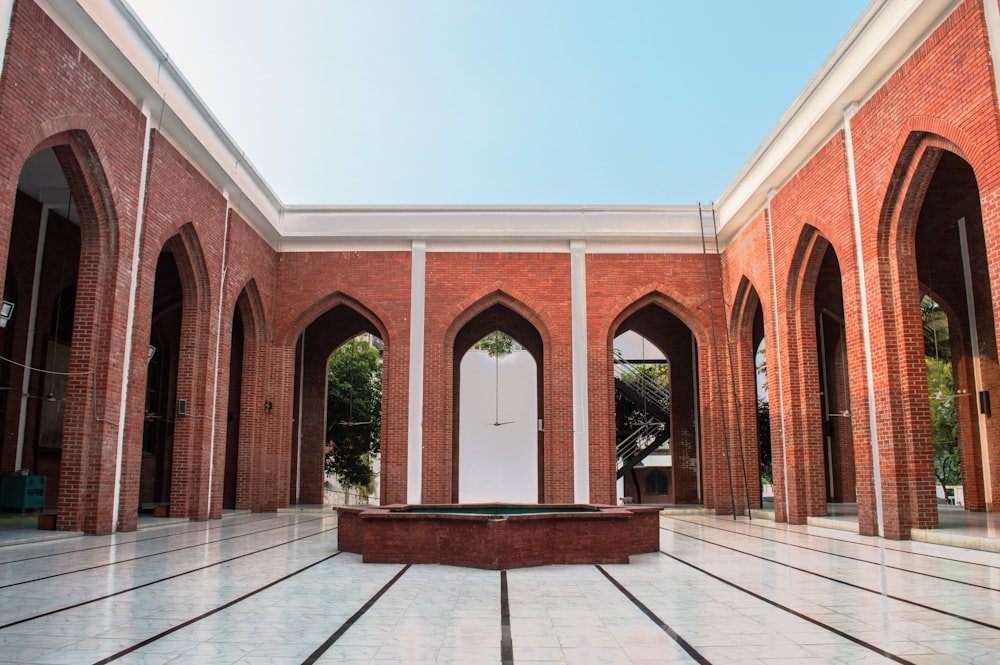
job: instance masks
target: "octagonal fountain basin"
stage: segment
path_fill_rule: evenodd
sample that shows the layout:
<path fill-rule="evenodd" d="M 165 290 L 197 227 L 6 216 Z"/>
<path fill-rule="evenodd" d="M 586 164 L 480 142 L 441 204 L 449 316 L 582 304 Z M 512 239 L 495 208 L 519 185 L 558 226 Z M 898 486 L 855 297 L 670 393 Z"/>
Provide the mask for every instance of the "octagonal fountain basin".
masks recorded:
<path fill-rule="evenodd" d="M 340 550 L 361 554 L 364 562 L 391 563 L 431 563 L 499 570 L 553 564 L 629 563 L 629 555 L 657 551 L 659 546 L 659 508 L 638 506 L 519 504 L 456 504 L 440 505 L 351 506 L 338 508 L 338 546 Z"/>

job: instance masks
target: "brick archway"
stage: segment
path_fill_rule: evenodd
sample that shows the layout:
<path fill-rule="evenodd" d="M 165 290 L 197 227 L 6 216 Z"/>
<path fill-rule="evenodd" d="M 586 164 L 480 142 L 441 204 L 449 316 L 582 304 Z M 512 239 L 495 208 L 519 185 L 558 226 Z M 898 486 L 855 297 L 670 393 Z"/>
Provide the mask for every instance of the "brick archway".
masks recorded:
<path fill-rule="evenodd" d="M 885 452 L 904 480 L 899 497 L 887 496 L 885 501 L 903 537 L 910 527 L 929 528 L 937 527 L 933 446 L 927 390 L 927 374 L 920 308 L 921 295 L 929 294 L 950 313 L 947 320 L 955 335 L 952 346 L 955 387 L 969 398 L 955 397 L 960 445 L 963 460 L 966 507 L 972 510 L 991 510 L 1000 492 L 1000 428 L 988 417 L 980 416 L 978 398 L 981 390 L 986 396 L 1000 388 L 996 341 L 998 329 L 994 313 L 996 264 L 988 258 L 985 215 L 976 171 L 961 132 L 954 141 L 947 126 L 936 128 L 948 135 L 914 129 L 902 143 L 879 221 L 879 258 L 885 269 L 879 293 L 895 315 L 884 319 L 886 346 L 872 350 L 895 360 L 885 379 L 894 397 L 893 411 L 899 424 Z M 972 338 L 978 342 L 974 353 Z"/>

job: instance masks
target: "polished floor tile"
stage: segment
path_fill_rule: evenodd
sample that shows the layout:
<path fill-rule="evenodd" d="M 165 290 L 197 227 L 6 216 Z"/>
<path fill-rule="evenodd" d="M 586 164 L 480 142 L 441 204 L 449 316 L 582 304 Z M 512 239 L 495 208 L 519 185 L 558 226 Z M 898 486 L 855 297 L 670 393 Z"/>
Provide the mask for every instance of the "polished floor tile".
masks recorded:
<path fill-rule="evenodd" d="M 734 520 L 690 513 L 661 515 L 661 552 L 633 557 L 628 565 L 549 566 L 500 572 L 430 565 L 364 564 L 357 555 L 336 551 L 336 516 L 320 511 L 230 515 L 210 523 L 177 522 L 114 536 L 80 537 L 0 546 L 0 663 L 228 663 L 244 665 L 295 663 L 752 663 L 770 665 L 797 663 L 1000 663 L 1000 555 L 924 542 L 893 542 L 815 526 L 792 527 L 763 520 Z M 978 538 L 995 532 L 991 516 L 966 518 Z"/>

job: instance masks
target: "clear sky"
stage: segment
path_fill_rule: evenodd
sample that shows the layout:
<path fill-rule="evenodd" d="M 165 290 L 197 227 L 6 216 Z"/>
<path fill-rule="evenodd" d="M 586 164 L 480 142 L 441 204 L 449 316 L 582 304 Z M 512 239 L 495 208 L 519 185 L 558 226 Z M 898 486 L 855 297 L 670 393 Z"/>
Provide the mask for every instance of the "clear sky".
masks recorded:
<path fill-rule="evenodd" d="M 126 0 L 284 203 L 298 204 L 689 204 L 715 201 L 867 6 L 861 0 L 285 0 Z"/>

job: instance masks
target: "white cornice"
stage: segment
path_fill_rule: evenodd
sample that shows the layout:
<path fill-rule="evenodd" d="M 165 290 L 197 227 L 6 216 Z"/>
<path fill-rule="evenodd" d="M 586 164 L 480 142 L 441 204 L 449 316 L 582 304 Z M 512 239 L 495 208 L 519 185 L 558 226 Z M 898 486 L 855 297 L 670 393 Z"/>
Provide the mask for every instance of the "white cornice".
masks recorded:
<path fill-rule="evenodd" d="M 35 0 L 138 107 L 147 109 L 157 126 L 253 226 L 264 239 L 279 251 L 319 251 L 325 249 L 408 249 L 413 240 L 427 241 L 428 252 L 453 248 L 485 248 L 491 243 L 529 251 L 568 250 L 569 240 L 586 240 L 588 251 L 701 251 L 696 208 L 524 206 L 407 206 L 285 206 L 179 72 L 161 46 L 123 0 Z M 778 189 L 841 128 L 846 105 L 867 100 L 925 38 L 960 4 L 960 0 L 874 0 L 718 200 L 720 238 L 723 247 L 766 205 L 768 190 Z"/>
<path fill-rule="evenodd" d="M 188 158 L 223 195 L 228 195 L 232 205 L 271 246 L 277 247 L 280 237 L 276 224 L 280 216 L 281 202 L 169 58 L 167 54 L 123 0 L 35 0 L 39 5 L 60 27 L 140 109 L 148 109 L 155 126 Z"/>
<path fill-rule="evenodd" d="M 873 0 L 806 87 L 723 193 L 718 202 L 721 223 L 720 238 L 725 245 L 766 206 L 768 190 L 779 190 L 842 126 L 844 109 L 852 103 L 863 103 L 869 99 L 927 37 L 960 4 L 962 0 Z"/>

